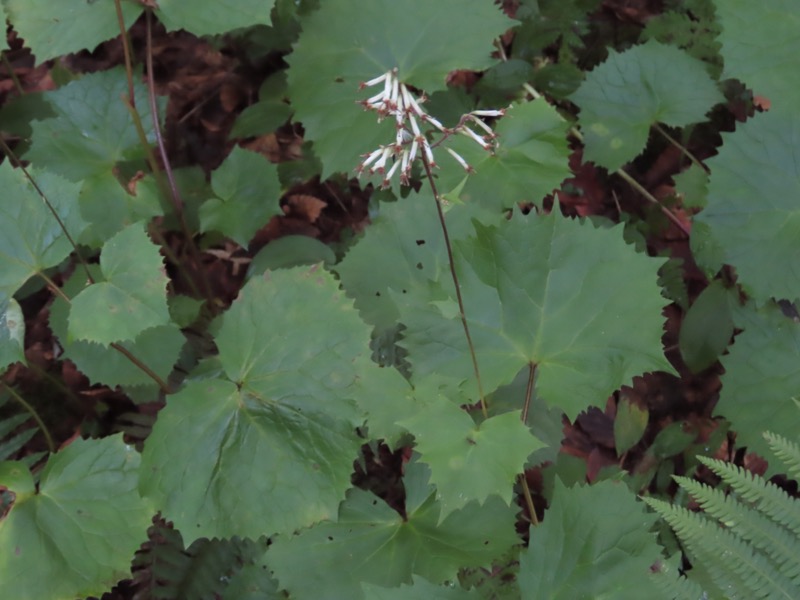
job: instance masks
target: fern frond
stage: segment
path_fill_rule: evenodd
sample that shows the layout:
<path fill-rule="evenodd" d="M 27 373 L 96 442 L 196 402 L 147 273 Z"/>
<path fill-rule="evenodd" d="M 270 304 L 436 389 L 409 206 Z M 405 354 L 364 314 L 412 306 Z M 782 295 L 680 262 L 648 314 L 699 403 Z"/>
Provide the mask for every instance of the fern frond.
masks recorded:
<path fill-rule="evenodd" d="M 795 600 L 800 596 L 800 588 L 778 571 L 765 556 L 730 531 L 721 527 L 703 515 L 653 498 L 643 499 L 669 523 L 685 546 L 688 553 L 695 560 L 699 560 L 728 599 L 779 598 Z"/>
<path fill-rule="evenodd" d="M 698 460 L 704 464 L 716 474 L 738 494 L 740 498 L 753 504 L 753 508 L 763 513 L 779 524 L 787 528 L 796 535 L 800 537 L 800 503 L 796 502 L 782 489 L 747 470 L 727 462 L 698 455 Z"/>
<path fill-rule="evenodd" d="M 26 429 L 14 435 L 11 434 L 31 418 L 25 414 L 19 414 L 13 415 L 6 419 L 0 420 L 0 460 L 11 460 L 20 448 L 36 434 L 37 430 L 35 427 Z"/>
<path fill-rule="evenodd" d="M 704 596 L 704 592 L 701 586 L 694 581 L 679 573 L 680 552 L 669 559 L 661 560 L 659 572 L 654 580 L 665 598 L 670 598 L 674 600 L 701 600 Z"/>
<path fill-rule="evenodd" d="M 706 513 L 714 517 L 734 534 L 751 543 L 755 548 L 764 553 L 777 568 L 780 573 L 796 584 L 800 583 L 800 545 L 797 538 L 786 529 L 746 504 L 740 503 L 735 496 L 726 494 L 722 491 L 685 477 L 674 477 L 680 486 L 690 493 L 700 505 Z"/>
<path fill-rule="evenodd" d="M 800 446 L 797 444 L 781 436 L 766 431 L 763 435 L 775 455 L 786 465 L 788 474 L 795 479 L 800 480 Z"/>

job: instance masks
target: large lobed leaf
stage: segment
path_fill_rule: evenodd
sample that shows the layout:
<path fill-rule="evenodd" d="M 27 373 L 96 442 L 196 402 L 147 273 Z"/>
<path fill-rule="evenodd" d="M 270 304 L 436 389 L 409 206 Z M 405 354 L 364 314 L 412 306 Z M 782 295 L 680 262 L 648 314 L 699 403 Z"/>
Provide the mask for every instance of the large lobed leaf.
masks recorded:
<path fill-rule="evenodd" d="M 707 206 L 696 218 L 698 222 L 707 225 L 713 242 L 721 248 L 725 262 L 735 267 L 741 283 L 759 303 L 764 303 L 772 297 L 794 301 L 800 299 L 800 245 L 797 241 L 800 236 L 800 155 L 797 150 L 800 133 L 800 117 L 771 111 L 756 116 L 738 127 L 735 133 L 723 133 L 723 144 L 718 155 L 708 160 L 707 164 L 711 170 Z"/>
<path fill-rule="evenodd" d="M 358 489 L 350 490 L 340 508 L 337 521 L 321 523 L 293 537 L 279 537 L 265 554 L 281 586 L 298 600 L 336 599 L 345 598 L 356 600 L 364 598 L 360 582 L 390 587 L 412 582 L 412 575 L 419 575 L 435 583 L 456 579 L 459 568 L 486 565 L 519 541 L 514 530 L 514 512 L 497 499 L 490 499 L 482 508 L 473 503 L 441 520 L 440 505 L 428 480 L 430 471 L 423 465 L 413 462 L 406 466 L 404 480 L 406 495 L 405 518 L 371 493 Z M 308 577 L 307 564 L 314 565 L 314 577 Z"/>
<path fill-rule="evenodd" d="M 766 457 L 770 456 L 769 447 L 761 433 L 768 431 L 793 440 L 800 429 L 800 413 L 797 409 L 796 403 L 800 386 L 800 324 L 783 316 L 777 308 L 770 306 L 759 312 L 751 310 L 742 311 L 736 325 L 745 330 L 737 336 L 727 355 L 720 358 L 726 373 L 721 377 L 722 389 L 715 411 L 728 418 L 737 432 L 737 442 Z"/>
<path fill-rule="evenodd" d="M 641 373 L 658 370 L 672 371 L 661 350 L 663 299 L 656 279 L 661 261 L 641 255 L 624 243 L 618 229 L 597 229 L 588 222 L 564 218 L 555 212 L 545 216 L 516 214 L 512 219 L 494 228 L 476 224 L 476 236 L 457 244 L 458 273 L 467 316 L 486 394 L 513 380 L 519 371 L 530 365 L 536 366 L 536 392 L 550 404 L 560 407 L 571 419 L 591 404 L 603 404 L 610 393 Z M 473 380 L 473 366 L 450 283 L 441 285 L 440 297 L 426 307 L 410 306 L 401 311 L 401 321 L 407 326 L 402 343 L 409 351 L 415 380 L 432 373 L 451 378 L 457 385 Z"/>
<path fill-rule="evenodd" d="M 4 0 L 8 20 L 35 55 L 37 64 L 60 56 L 78 52 L 85 49 L 92 51 L 101 43 L 120 34 L 118 18 L 113 2 L 105 1 L 100 2 L 85 0 L 61 0 L 57 2 L 50 0 Z M 122 1 L 121 7 L 126 27 L 130 26 L 142 14 L 142 8 L 138 3 Z"/>
<path fill-rule="evenodd" d="M 105 71 L 88 74 L 46 95 L 46 99 L 56 113 L 56 117 L 34 122 L 32 126 L 34 143 L 25 157 L 38 166 L 43 166 L 73 181 L 79 181 L 92 176 L 111 172 L 114 166 L 121 161 L 144 158 L 145 152 L 139 139 L 133 120 L 124 100 L 128 93 L 127 80 L 124 69 L 120 67 Z M 148 106 L 146 88 L 140 81 L 134 81 L 135 100 L 138 107 Z M 149 141 L 153 139 L 152 118 L 143 118 L 144 129 Z"/>
<path fill-rule="evenodd" d="M 721 52 L 725 61 L 723 76 L 738 78 L 754 90 L 757 95 L 766 96 L 774 108 L 781 111 L 796 110 L 800 102 L 800 88 L 797 77 L 797 57 L 800 52 L 800 14 L 796 0 L 767 0 L 756 3 L 745 0 L 716 0 L 717 17 L 723 27 L 719 37 L 722 47 Z"/>
<path fill-rule="evenodd" d="M 315 152 L 324 165 L 322 178 L 336 171 L 349 172 L 356 168 L 360 155 L 394 139 L 394 124 L 386 121 L 379 127 L 374 113 L 363 111 L 355 102 L 367 97 L 358 91 L 359 84 L 396 68 L 401 81 L 431 93 L 445 88 L 448 72 L 458 69 L 482 70 L 491 65 L 492 40 L 514 24 L 488 0 L 408 0 L 401 2 L 390 0 L 374 0 L 366 3 L 355 0 L 326 0 L 319 9 L 303 20 L 301 36 L 288 60 L 289 93 L 297 120 L 303 123 L 307 139 L 314 141 Z"/>
<path fill-rule="evenodd" d="M 607 60 L 589 73 L 581 87 L 569 98 L 581 108 L 579 123 L 585 139 L 585 159 L 611 170 L 615 170 L 641 153 L 645 146 L 651 125 L 659 122 L 678 127 L 702 121 L 713 105 L 724 100 L 702 63 L 677 48 L 650 41 L 621 53 L 611 51 Z"/>
<path fill-rule="evenodd" d="M 0 483 L 17 496 L 10 511 L 0 522 L 0 574 L 0 597 L 17 600 L 40 600 L 44 598 L 71 598 L 101 595 L 119 580 L 130 575 L 130 559 L 145 537 L 152 514 L 151 508 L 137 493 L 138 472 L 140 456 L 133 448 L 124 444 L 120 435 L 99 440 L 77 440 L 51 457 L 42 473 L 37 491 L 31 474 L 23 464 L 8 462 L 0 466 Z"/>
<path fill-rule="evenodd" d="M 156 13 L 168 31 L 183 29 L 199 36 L 221 34 L 236 29 L 248 27 L 259 24 L 270 25 L 270 12 L 276 0 L 195 0 L 189 3 L 182 0 L 158 0 Z"/>
<path fill-rule="evenodd" d="M 190 540 L 200 537 L 256 536 L 264 533 L 287 532 L 333 517 L 350 483 L 352 464 L 361 442 L 354 432 L 362 419 L 354 401 L 362 389 L 374 389 L 371 380 L 380 369 L 368 360 L 369 330 L 331 276 L 321 269 L 279 270 L 249 281 L 224 317 L 216 341 L 224 374 L 223 378 L 194 382 L 169 399 L 144 447 L 142 489 Z"/>
<path fill-rule="evenodd" d="M 630 600 L 666 598 L 657 585 L 656 577 L 668 577 L 652 573 L 650 569 L 660 561 L 661 549 L 650 530 L 657 517 L 647 511 L 623 483 L 605 481 L 596 485 L 567 488 L 557 478 L 552 506 L 546 514 L 543 523 L 531 529 L 529 547 L 522 552 L 518 579 L 523 598 L 547 598 L 553 600 L 569 600 L 580 598 Z"/>

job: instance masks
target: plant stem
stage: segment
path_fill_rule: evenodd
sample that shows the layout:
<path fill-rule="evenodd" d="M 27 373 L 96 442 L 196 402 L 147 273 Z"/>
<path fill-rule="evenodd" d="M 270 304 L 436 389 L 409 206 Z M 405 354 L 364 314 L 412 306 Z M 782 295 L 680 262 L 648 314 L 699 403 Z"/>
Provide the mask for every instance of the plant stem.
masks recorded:
<path fill-rule="evenodd" d="M 683 145 L 667 133 L 665 129 L 660 126 L 657 122 L 654 126 L 654 128 L 694 164 L 705 171 L 706 173 L 710 173 L 710 170 L 698 159 Z"/>
<path fill-rule="evenodd" d="M 2 61 L 7 70 L 9 75 L 13 82 L 20 96 L 24 96 L 26 93 L 21 83 L 8 59 L 5 51 L 0 53 L 2 56 Z"/>
<path fill-rule="evenodd" d="M 31 184 L 57 222 L 62 231 L 72 247 L 74 252 L 85 271 L 90 281 L 92 280 L 88 265 L 79 250 L 77 243 L 72 237 L 65 224 L 47 197 L 22 163 L 0 135 L 0 146 L 9 158 L 23 173 L 25 177 Z"/>
<path fill-rule="evenodd" d="M 157 374 L 127 349 L 127 348 L 115 342 L 108 345 L 112 348 L 127 358 L 133 364 L 142 371 L 156 383 L 164 394 L 170 394 L 171 390 L 168 384 L 161 379 Z M 45 281 L 49 289 L 70 305 L 72 300 L 42 271 L 36 274 Z M 90 281 L 94 284 L 94 279 Z"/>
<path fill-rule="evenodd" d="M 427 157 L 423 153 L 422 160 L 426 175 L 432 190 L 440 224 L 443 234 L 451 276 L 455 289 L 461 320 L 470 354 L 477 385 L 481 409 L 484 419 L 488 418 L 488 408 L 482 384 L 477 358 L 466 315 L 458 277 L 456 271 L 452 247 L 439 195 Z"/>
<path fill-rule="evenodd" d="M 521 422 L 527 426 L 527 422 L 532 399 L 536 370 L 536 364 L 532 362 L 529 365 L 529 373 L 521 417 Z M 526 504 L 531 517 L 531 523 L 538 526 L 538 520 L 531 494 L 524 471 L 519 476 L 519 480 L 522 487 Z"/>
<path fill-rule="evenodd" d="M 46 440 L 47 445 L 50 452 L 54 453 L 56 449 L 53 439 L 49 430 L 33 406 L 28 403 L 22 396 L 17 393 L 15 389 L 10 386 L 6 383 L 0 381 L 8 391 L 12 398 L 26 410 L 34 418 L 42 432 Z"/>
<path fill-rule="evenodd" d="M 152 41 L 152 14 L 150 9 L 146 9 L 146 64 L 149 101 L 153 124 L 153 128 L 162 161 L 163 167 L 169 186 L 169 196 L 184 235 L 189 252 L 196 267 L 207 301 L 213 305 L 214 297 L 209 283 L 204 275 L 200 253 L 194 242 L 192 233 L 188 226 L 184 209 L 184 204 L 177 185 L 166 150 L 159 122 L 158 108 L 156 99 L 153 66 Z"/>
<path fill-rule="evenodd" d="M 690 236 L 690 230 L 667 208 L 662 204 L 645 188 L 640 184 L 621 167 L 614 172 L 623 179 L 646 199 L 655 205 L 659 207 L 660 211 L 688 237 Z M 582 134 L 574 126 L 570 130 L 570 134 L 583 144 L 584 140 Z"/>
<path fill-rule="evenodd" d="M 518 476 L 521 485 L 527 508 L 530 515 L 531 523 L 535 526 L 539 524 L 539 523 L 532 497 L 524 472 Z"/>

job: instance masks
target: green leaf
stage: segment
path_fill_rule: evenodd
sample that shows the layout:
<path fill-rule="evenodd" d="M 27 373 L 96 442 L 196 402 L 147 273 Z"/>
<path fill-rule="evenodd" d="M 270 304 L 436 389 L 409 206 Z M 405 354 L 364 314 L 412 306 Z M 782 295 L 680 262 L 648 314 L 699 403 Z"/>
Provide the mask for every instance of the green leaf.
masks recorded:
<path fill-rule="evenodd" d="M 17 362 L 25 362 L 25 349 L 24 345 L 25 325 L 23 313 L 17 301 L 0 293 L 0 373 L 4 372 L 7 367 Z"/>
<path fill-rule="evenodd" d="M 752 310 L 741 312 L 742 318 L 735 325 L 745 330 L 736 337 L 727 355 L 720 358 L 726 373 L 721 377 L 722 388 L 715 412 L 728 418 L 737 432 L 737 443 L 763 456 L 770 456 L 769 447 L 761 435 L 766 430 L 789 439 L 795 439 L 800 428 L 800 413 L 796 405 L 800 388 L 800 324 L 783 316 L 777 308 L 772 306 L 758 313 Z"/>
<path fill-rule="evenodd" d="M 142 490 L 188 538 L 290 532 L 333 516 L 349 485 L 352 466 L 361 442 L 354 432 L 362 420 L 353 400 L 378 368 L 368 360 L 369 331 L 330 275 L 318 268 L 276 271 L 248 282 L 223 318 L 216 342 L 225 378 L 194 382 L 169 399 L 144 447 Z"/>
<path fill-rule="evenodd" d="M 281 586 L 299 600 L 316 599 L 322 589 L 328 598 L 347 598 L 355 600 L 364 598 L 359 582 L 391 587 L 412 582 L 412 575 L 419 575 L 436 584 L 455 579 L 459 568 L 484 565 L 519 541 L 514 531 L 514 512 L 494 497 L 480 508 L 474 503 L 452 514 L 440 523 L 440 504 L 436 501 L 433 486 L 428 484 L 429 470 L 418 462 L 406 465 L 404 481 L 406 493 L 405 519 L 372 493 L 352 488 L 340 508 L 337 522 L 321 523 L 293 537 L 279 537 L 267 552 L 267 560 L 274 570 Z M 304 565 L 315 565 L 315 577 L 309 577 Z"/>
<path fill-rule="evenodd" d="M 57 90 L 47 93 L 47 99 L 58 116 L 33 123 L 33 144 L 26 157 L 36 165 L 43 166 L 73 181 L 79 181 L 98 174 L 110 173 L 118 162 L 144 158 L 145 154 L 135 128 L 133 120 L 122 98 L 129 92 L 124 68 L 118 68 L 85 75 Z M 148 96 L 144 85 L 134 77 L 135 102 L 138 107 L 148 106 Z M 149 141 L 154 139 L 152 119 L 143 119 L 145 132 Z M 165 105 L 163 99 L 161 103 L 162 112 Z"/>
<path fill-rule="evenodd" d="M 425 305 L 431 298 L 430 282 L 449 276 L 447 256 L 434 198 L 429 192 L 423 191 L 393 203 L 382 203 L 378 213 L 362 238 L 336 267 L 347 293 L 354 297 L 362 318 L 380 330 L 392 328 L 400 316 L 395 295 L 400 295 L 406 304 Z M 479 207 L 468 205 L 456 205 L 447 212 L 446 220 L 451 241 L 472 235 L 471 218 L 478 218 L 483 222 L 497 223 L 503 219 L 502 213 L 490 214 Z"/>
<path fill-rule="evenodd" d="M 718 281 L 713 281 L 696 299 L 682 321 L 679 339 L 679 348 L 684 361 L 693 373 L 697 373 L 711 366 L 723 352 L 730 342 L 735 326 L 729 309 L 732 293 Z"/>
<path fill-rule="evenodd" d="M 0 203 L 0 262 L 3 266 L 0 270 L 0 294 L 10 297 L 32 276 L 58 264 L 70 255 L 73 248 L 58 222 L 21 170 L 12 168 L 7 160 L 0 167 L 0 187 L 4 192 L 6 200 Z M 59 217 L 73 238 L 79 235 L 86 226 L 77 209 L 78 186 L 53 174 L 31 170 L 31 175 L 45 194 Z"/>
<path fill-rule="evenodd" d="M 412 577 L 413 583 L 409 585 L 403 585 L 391 588 L 370 584 L 362 584 L 365 600 L 418 600 L 422 598 L 429 600 L 480 600 L 484 598 L 476 588 L 468 591 L 451 583 L 440 586 L 432 583 L 416 575 Z"/>
<path fill-rule="evenodd" d="M 513 106 L 493 129 L 499 136 L 499 146 L 495 154 L 489 154 L 473 141 L 460 136 L 448 141 L 446 145 L 456 151 L 476 170 L 476 174 L 466 175 L 461 167 L 442 170 L 439 186 L 442 190 L 450 191 L 464 185 L 458 196 L 465 202 L 480 203 L 491 209 L 500 210 L 515 206 L 519 202 L 531 201 L 541 207 L 542 199 L 560 185 L 563 180 L 571 175 L 568 163 L 570 152 L 567 142 L 568 123 L 544 99 Z M 440 162 L 451 161 L 450 157 L 444 157 Z"/>
<path fill-rule="evenodd" d="M 100 2 L 68 0 L 54 3 L 49 0 L 3 0 L 8 20 L 36 57 L 36 63 L 40 64 L 50 59 L 77 52 L 84 49 L 92 51 L 101 43 L 120 34 L 117 14 L 111 2 Z M 121 6 L 126 28 L 130 27 L 142 12 L 142 6 L 134 2 L 122 2 Z"/>
<path fill-rule="evenodd" d="M 420 460 L 431 468 L 431 483 L 436 484 L 436 497 L 441 507 L 440 522 L 456 510 L 462 509 L 474 499 L 481 505 L 492 495 L 499 495 L 506 504 L 511 504 L 514 479 L 523 470 L 526 459 L 530 454 L 544 445 L 534 437 L 520 419 L 520 411 L 513 411 L 489 418 L 477 426 L 469 415 L 456 404 L 440 396 L 411 418 L 401 422 L 415 437 L 415 448 L 421 455 Z"/>
<path fill-rule="evenodd" d="M 467 11 L 462 0 L 408 0 L 403 2 L 376 0 L 366 3 L 355 0 L 330 0 L 302 21 L 302 32 L 292 54 L 287 57 L 289 64 L 289 92 L 296 119 L 304 125 L 306 139 L 314 141 L 315 152 L 324 165 L 322 179 L 337 171 L 350 172 L 356 168 L 360 155 L 394 139 L 394 124 L 387 121 L 378 126 L 374 113 L 364 111 L 355 102 L 366 98 L 358 85 L 397 67 L 400 81 L 430 93 L 445 89 L 447 73 L 457 69 L 483 70 L 491 65 L 492 41 L 515 23 L 489 2 L 470 3 Z"/>
<path fill-rule="evenodd" d="M 797 84 L 796 57 L 800 51 L 800 18 L 795 0 L 769 0 L 756 4 L 740 0 L 727 0 L 723 2 L 715 2 L 717 17 L 723 26 L 719 39 L 725 64 L 723 76 L 738 78 L 754 90 L 757 95 L 768 97 L 775 109 L 784 112 L 795 110 L 800 103 L 800 88 Z"/>
<path fill-rule="evenodd" d="M 235 146 L 220 167 L 212 173 L 211 186 L 217 198 L 209 200 L 202 205 L 199 212 L 201 231 L 216 230 L 231 238 L 242 246 L 246 247 L 256 232 L 267 223 L 272 216 L 282 214 L 279 206 L 280 186 L 276 166 L 270 163 L 264 156 Z"/>
<path fill-rule="evenodd" d="M 0 545 L 6 550 L 0 554 L 0 572 L 14 575 L 0 578 L 0 597 L 16 599 L 69 598 L 101 595 L 119 580 L 130 576 L 130 559 L 144 540 L 152 514 L 151 509 L 136 491 L 140 456 L 133 448 L 124 444 L 120 435 L 97 440 L 77 440 L 51 457 L 41 474 L 38 492 L 33 494 L 33 480 L 29 476 L 9 513 L 0 523 Z M 7 483 L 4 472 L 0 471 L 0 483 L 15 492 L 17 481 Z"/>
<path fill-rule="evenodd" d="M 50 310 L 49 324 L 63 351 L 61 358 L 71 360 L 82 373 L 87 376 L 92 384 L 101 383 L 111 387 L 153 385 L 153 380 L 121 353 L 95 342 L 71 339 L 67 332 L 70 307 L 62 297 L 56 297 Z M 141 361 L 163 380 L 167 380 L 186 340 L 178 328 L 173 323 L 150 328 L 137 335 L 134 341 L 121 342 L 120 345 Z M 75 295 L 87 285 L 86 277 L 83 270 L 76 270 L 63 286 L 63 291 L 69 297 Z M 92 275 L 99 278 L 99 270 L 93 266 Z"/>
<path fill-rule="evenodd" d="M 592 486 L 578 486 L 568 489 L 557 479 L 551 508 L 546 513 L 543 523 L 530 530 L 530 546 L 522 552 L 518 579 L 522 597 L 572 600 L 576 598 L 627 600 L 654 599 L 664 597 L 657 585 L 650 568 L 660 560 L 661 550 L 650 530 L 657 518 L 655 514 L 649 513 L 624 484 L 606 481 Z"/>
<path fill-rule="evenodd" d="M 336 264 L 336 255 L 330 247 L 317 239 L 303 235 L 287 235 L 269 243 L 254 256 L 248 268 L 247 278 L 258 276 L 269 270 L 322 263 L 326 266 Z"/>
<path fill-rule="evenodd" d="M 581 108 L 579 123 L 585 139 L 584 159 L 611 170 L 615 170 L 641 153 L 646 144 L 650 127 L 658 122 L 677 127 L 703 121 L 707 112 L 724 98 L 706 71 L 702 63 L 677 48 L 650 41 L 621 53 L 611 51 L 607 60 L 588 74 L 585 83 L 569 98 Z"/>
<path fill-rule="evenodd" d="M 165 214 L 158 199 L 147 186 L 134 186 L 133 191 L 126 190 L 111 171 L 105 171 L 85 179 L 82 184 L 79 197 L 81 215 L 89 224 L 80 239 L 80 243 L 99 248 L 110 238 L 131 224 Z"/>
<path fill-rule="evenodd" d="M 622 241 L 621 228 L 597 229 L 589 223 L 565 218 L 555 213 L 544 216 L 517 214 L 497 227 L 487 227 L 476 223 L 476 237 L 456 244 L 456 255 L 461 290 L 486 394 L 513 380 L 519 371 L 532 364 L 536 368 L 536 390 L 551 406 L 559 406 L 572 419 L 590 404 L 603 404 L 609 394 L 642 373 L 656 370 L 673 371 L 660 349 L 663 323 L 661 315 L 665 302 L 656 283 L 660 260 L 640 255 Z M 449 278 L 439 286 L 440 299 L 422 308 L 412 306 L 402 310 L 401 321 L 407 326 L 402 343 L 409 351 L 415 380 L 432 372 L 474 389 L 472 364 Z"/>
<path fill-rule="evenodd" d="M 797 140 L 800 135 L 800 118 L 775 112 L 757 115 L 738 127 L 736 133 L 722 134 L 723 145 L 718 154 L 707 161 L 711 173 L 707 206 L 696 218 L 697 222 L 707 224 L 714 241 L 721 247 L 725 262 L 736 268 L 740 282 L 757 301 L 763 303 L 773 297 L 792 301 L 800 299 L 800 272 L 792 267 L 800 262 L 800 246 L 797 242 L 800 231 L 800 155 L 796 152 Z"/>
<path fill-rule="evenodd" d="M 693 163 L 689 168 L 676 175 L 673 176 L 676 191 L 683 196 L 681 205 L 686 208 L 704 208 L 707 203 L 709 175 L 703 168 Z"/>
<path fill-rule="evenodd" d="M 286 71 L 282 70 L 267 78 L 261 86 L 258 95 L 259 101 L 244 109 L 237 118 L 231 130 L 230 138 L 260 136 L 272 132 L 288 121 L 292 114 L 292 109 L 285 100 L 287 82 Z"/>
<path fill-rule="evenodd" d="M 642 408 L 635 404 L 626 396 L 622 396 L 617 407 L 617 412 L 614 421 L 614 438 L 617 455 L 621 456 L 640 441 L 647 427 L 649 416 L 649 412 L 647 407 Z"/>
<path fill-rule="evenodd" d="M 234 29 L 249 27 L 258 24 L 270 25 L 270 13 L 276 0 L 210 0 L 188 3 L 183 0 L 158 0 L 156 13 L 168 31 L 183 29 L 199 36 L 226 33 Z"/>
<path fill-rule="evenodd" d="M 166 297 L 167 278 L 164 272 L 163 260 L 156 246 L 152 243 L 145 232 L 143 224 L 139 223 L 128 227 L 106 242 L 100 257 L 100 266 L 105 280 L 89 286 L 72 299 L 68 328 L 68 338 L 89 341 L 107 345 L 114 342 L 133 340 L 142 332 L 149 328 L 168 324 L 169 318 Z"/>

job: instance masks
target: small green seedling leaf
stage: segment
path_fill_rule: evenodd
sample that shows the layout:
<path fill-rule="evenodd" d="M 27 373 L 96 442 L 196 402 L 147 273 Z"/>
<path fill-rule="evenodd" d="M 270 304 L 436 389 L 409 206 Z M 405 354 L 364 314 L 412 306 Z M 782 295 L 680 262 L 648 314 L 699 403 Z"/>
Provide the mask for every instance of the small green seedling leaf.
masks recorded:
<path fill-rule="evenodd" d="M 617 406 L 617 410 L 616 417 L 614 421 L 614 437 L 617 455 L 621 456 L 640 441 L 647 427 L 649 416 L 649 412 L 647 407 L 641 407 L 631 401 L 628 397 L 623 395 Z"/>
<path fill-rule="evenodd" d="M 68 326 L 68 338 L 89 341 L 105 345 L 115 342 L 134 340 L 141 333 L 149 328 L 165 325 L 169 322 L 166 294 L 167 277 L 164 272 L 163 261 L 157 247 L 149 239 L 141 222 L 130 226 L 109 240 L 105 245 L 100 257 L 100 266 L 105 280 L 87 287 L 72 300 Z"/>
<path fill-rule="evenodd" d="M 201 231 L 219 231 L 246 248 L 254 234 L 269 221 L 272 216 L 282 214 L 279 206 L 280 186 L 276 166 L 272 164 L 263 156 L 236 146 L 218 169 L 213 172 L 211 179 L 211 186 L 217 197 L 206 201 L 200 208 L 199 212 Z"/>
<path fill-rule="evenodd" d="M 730 292 L 718 281 L 713 281 L 697 298 L 682 321 L 679 339 L 679 348 L 685 363 L 693 373 L 698 373 L 709 367 L 718 359 L 730 342 L 734 329 L 734 325 L 730 310 Z"/>
<path fill-rule="evenodd" d="M 724 98 L 708 74 L 703 64 L 677 48 L 650 41 L 621 53 L 611 51 L 607 60 L 588 74 L 585 83 L 569 98 L 581 108 L 579 123 L 585 139 L 584 159 L 611 170 L 615 170 L 641 153 L 646 144 L 651 125 L 661 122 L 676 128 L 703 121 L 707 112 Z"/>
<path fill-rule="evenodd" d="M 374 113 L 362 110 L 355 102 L 369 97 L 359 92 L 359 85 L 397 67 L 400 81 L 431 93 L 445 89 L 448 72 L 458 69 L 482 70 L 492 65 L 492 41 L 515 23 L 490 3 L 471 3 L 468 11 L 461 0 L 408 0 L 401 2 L 390 0 L 375 0 L 365 3 L 354 0 L 330 0 L 302 21 L 302 35 L 287 59 L 291 67 L 288 72 L 289 92 L 296 119 L 304 124 L 306 139 L 313 140 L 315 152 L 323 164 L 322 179 L 337 171 L 352 172 L 358 164 L 358 156 L 395 137 L 394 123 L 387 120 L 377 126 Z"/>
<path fill-rule="evenodd" d="M 440 521 L 440 504 L 436 501 L 433 487 L 428 482 L 430 471 L 423 465 L 413 462 L 406 465 L 404 481 L 406 495 L 405 518 L 372 493 L 352 488 L 340 508 L 337 521 L 321 523 L 293 537 L 279 537 L 267 552 L 267 559 L 282 587 L 298 600 L 317 599 L 322 588 L 329 598 L 345 598 L 359 600 L 365 597 L 358 582 L 394 587 L 404 583 L 411 583 L 413 575 L 419 575 L 436 584 L 455 579 L 460 568 L 486 564 L 519 542 L 514 530 L 514 512 L 496 498 L 491 498 L 480 509 L 475 502 Z M 315 577 L 311 578 L 297 564 L 315 564 Z"/>
<path fill-rule="evenodd" d="M 419 460 L 430 466 L 432 483 L 436 485 L 436 496 L 441 506 L 440 522 L 456 510 L 461 509 L 474 499 L 481 505 L 492 495 L 499 495 L 506 504 L 511 504 L 514 480 L 523 470 L 526 459 L 534 451 L 544 446 L 520 420 L 520 411 L 512 411 L 487 419 L 477 426 L 469 415 L 456 404 L 440 396 L 410 419 L 399 423 L 415 436 L 416 449 L 421 455 Z"/>
<path fill-rule="evenodd" d="M 15 30 L 35 55 L 37 65 L 60 56 L 78 52 L 85 49 L 92 51 L 101 43 L 120 34 L 118 18 L 113 3 L 88 0 L 71 0 L 56 2 L 49 0 L 5 0 L 3 4 L 6 10 L 8 20 L 13 24 Z M 131 26 L 142 13 L 142 5 L 132 2 L 120 2 L 126 29 Z"/>
<path fill-rule="evenodd" d="M 118 162 L 145 158 L 145 152 L 137 133 L 132 117 L 123 99 L 128 92 L 125 70 L 121 67 L 85 75 L 57 90 L 47 93 L 47 99 L 58 117 L 33 122 L 33 145 L 25 157 L 38 166 L 43 166 L 75 182 L 96 175 L 110 172 Z M 147 89 L 137 79 L 134 84 L 136 106 L 147 106 Z M 145 134 L 151 142 L 154 138 L 152 120 L 146 119 L 144 123 Z M 165 102 L 160 102 L 162 110 Z"/>
<path fill-rule="evenodd" d="M 800 136 L 800 117 L 771 111 L 756 116 L 738 127 L 735 133 L 722 133 L 723 143 L 718 155 L 707 161 L 711 173 L 707 206 L 696 218 L 697 222 L 708 226 L 713 241 L 721 248 L 724 262 L 736 268 L 740 282 L 760 304 L 774 298 L 794 301 L 800 298 L 800 270 L 794 267 L 800 263 L 800 245 L 797 241 L 800 236 L 800 154 L 796 153 L 797 140 Z"/>
<path fill-rule="evenodd" d="M 16 465 L 16 475 L 0 467 L 0 484 L 17 495 L 9 513 L 0 521 L 0 572 L 5 574 L 0 580 L 0 598 L 70 598 L 102 595 L 122 578 L 129 577 L 131 556 L 147 538 L 147 528 L 151 521 L 152 509 L 137 493 L 139 453 L 123 443 L 120 435 L 97 440 L 77 440 L 51 457 L 41 474 L 38 492 L 34 490 L 33 479 L 25 466 L 18 463 L 2 463 Z"/>
<path fill-rule="evenodd" d="M 523 598 L 547 598 L 553 600 L 572 600 L 576 598 L 612 598 L 621 600 L 664 599 L 655 577 L 666 576 L 650 570 L 661 558 L 661 549 L 650 530 L 657 518 L 655 514 L 648 512 L 623 483 L 605 481 L 595 485 L 566 488 L 557 478 L 552 504 L 542 524 L 530 529 L 530 546 L 522 552 L 520 560 L 519 586 Z"/>

